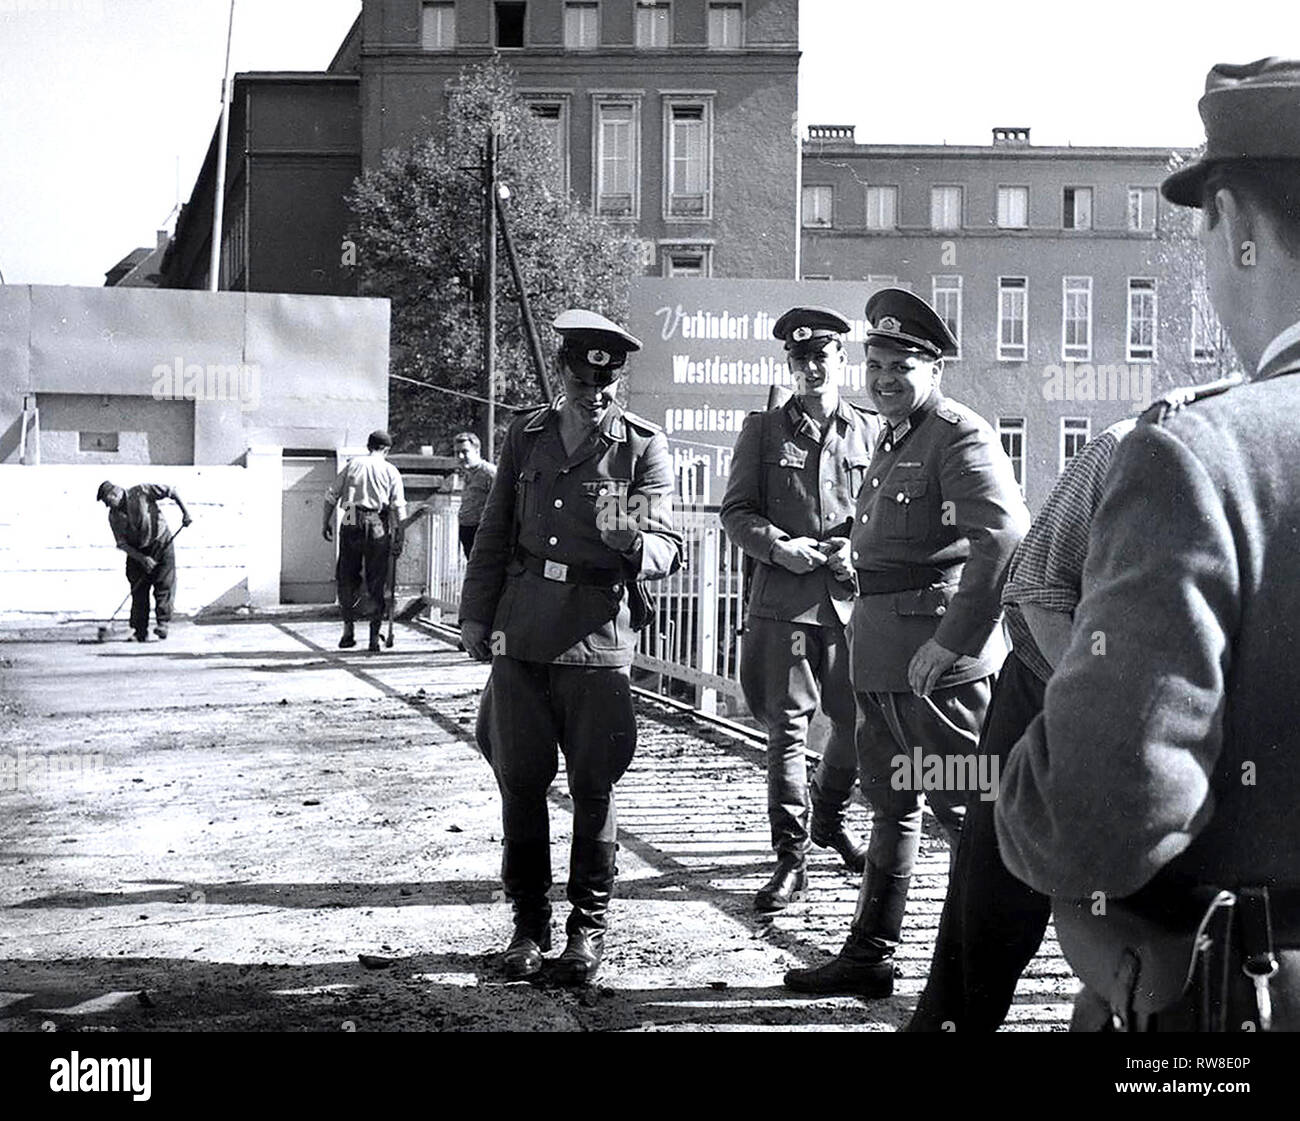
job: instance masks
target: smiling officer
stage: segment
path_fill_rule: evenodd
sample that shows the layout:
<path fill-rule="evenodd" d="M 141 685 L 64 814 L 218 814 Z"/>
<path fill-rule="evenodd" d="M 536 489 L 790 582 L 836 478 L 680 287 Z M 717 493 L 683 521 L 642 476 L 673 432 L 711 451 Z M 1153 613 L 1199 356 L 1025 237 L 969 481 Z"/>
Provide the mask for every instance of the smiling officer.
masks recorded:
<path fill-rule="evenodd" d="M 612 788 L 632 760 L 636 738 L 629 674 L 638 629 L 649 620 L 648 598 L 641 583 L 665 577 L 680 566 L 681 538 L 671 527 L 672 466 L 666 438 L 658 428 L 615 403 L 620 371 L 640 342 L 616 324 L 588 310 L 569 310 L 553 322 L 563 340 L 556 362 L 565 393 L 555 404 L 518 418 L 509 429 L 466 573 L 460 611 L 463 644 L 472 657 L 493 664 L 479 712 L 479 744 L 493 765 L 502 795 L 504 848 L 501 879 L 514 910 L 514 934 L 503 961 L 508 976 L 518 979 L 538 974 L 550 942 L 550 849 L 547 793 L 558 769 L 557 747 L 564 755 L 574 819 L 567 897 L 573 907 L 556 973 L 565 984 L 592 980 L 601 962 L 607 910 L 615 877 L 616 825 Z"/>
<path fill-rule="evenodd" d="M 809 723 L 820 703 L 833 728 L 811 784 L 811 842 L 837 851 L 854 872 L 864 870 L 866 847 L 845 828 L 845 813 L 858 772 L 853 735 L 855 714 L 844 629 L 851 614 L 855 578 L 847 536 L 879 423 L 839 396 L 846 359 L 843 340 L 850 323 L 833 309 L 796 306 L 784 313 L 773 326 L 773 336 L 783 341 L 796 393 L 783 407 L 750 415 L 737 441 L 720 515 L 727 536 L 756 562 L 748 601 L 740 676 L 746 702 L 767 731 L 768 813 L 777 869 L 755 898 L 755 909 L 767 913 L 785 908 L 805 887 L 809 796 L 805 754 Z"/>
<path fill-rule="evenodd" d="M 920 779 L 898 765 L 919 747 L 923 758 L 965 755 L 973 762 L 994 676 L 1006 653 L 1000 622 L 1000 594 L 1012 553 L 1029 526 L 1029 515 L 998 436 L 971 409 L 945 398 L 939 389 L 944 356 L 956 354 L 956 342 L 942 319 L 920 298 L 902 289 L 883 289 L 868 300 L 867 376 L 870 395 L 886 423 L 858 501 L 850 545 L 860 591 L 849 627 L 853 687 L 861 715 L 857 739 L 860 782 L 874 814 L 866 870 L 850 933 L 841 954 L 821 967 L 788 971 L 785 985 L 802 992 L 852 992 L 872 998 L 890 995 L 911 873 L 918 854 L 922 815 Z M 929 803 L 954 848 L 962 825 L 969 790 L 926 789 Z"/>

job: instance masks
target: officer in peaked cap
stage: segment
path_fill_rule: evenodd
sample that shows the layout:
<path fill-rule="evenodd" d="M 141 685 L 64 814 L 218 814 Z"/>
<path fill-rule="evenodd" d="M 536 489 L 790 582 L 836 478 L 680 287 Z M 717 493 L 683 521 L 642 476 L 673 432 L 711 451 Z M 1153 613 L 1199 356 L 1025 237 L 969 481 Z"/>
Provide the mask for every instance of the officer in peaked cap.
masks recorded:
<path fill-rule="evenodd" d="M 1166 179 L 1161 190 L 1172 203 L 1202 208 L 1200 239 L 1211 301 L 1250 379 L 1229 389 L 1222 383 L 1164 399 L 1147 411 L 1116 452 L 1095 517 L 1072 636 L 1048 688 L 1043 710 L 1011 752 L 994 814 L 999 847 L 1007 867 L 1030 886 L 1051 896 L 1061 948 L 1083 982 L 1071 1027 L 1076 1030 L 1300 1030 L 1300 721 L 1300 553 L 1295 546 L 1300 507 L 1300 141 L 1300 61 L 1270 58 L 1243 65 L 1215 65 L 1199 105 L 1208 138 L 1204 157 Z"/>
<path fill-rule="evenodd" d="M 720 514 L 724 530 L 752 562 L 740 675 L 746 702 L 767 731 L 768 816 L 778 867 L 754 900 L 760 913 L 781 910 L 805 888 L 808 843 L 833 849 L 857 872 L 864 867 L 865 846 L 845 828 L 845 814 L 858 770 L 853 742 L 854 710 L 844 629 L 851 613 L 854 582 L 848 538 L 855 502 L 867 468 L 876 422 L 840 396 L 848 322 L 837 312 L 823 307 L 795 307 L 774 323 L 773 336 L 783 342 L 796 393 L 783 405 L 748 417 L 737 440 Z M 810 834 L 805 754 L 809 725 L 819 705 L 831 721 L 831 734 L 811 784 L 812 821 Z"/>
<path fill-rule="evenodd" d="M 671 521 L 672 465 L 665 435 L 614 401 L 622 368 L 641 343 L 621 327 L 594 312 L 574 308 L 553 321 L 561 340 L 555 366 L 565 391 L 555 404 L 520 416 L 507 434 L 466 573 L 460 611 L 463 644 L 471 656 L 493 665 L 479 711 L 478 740 L 500 783 L 503 813 L 503 887 L 514 908 L 514 934 L 503 959 L 506 974 L 515 979 L 538 975 L 550 943 L 550 849 L 547 795 L 562 750 L 573 804 L 573 834 L 567 893 L 572 909 L 556 973 L 564 983 L 583 983 L 594 977 L 601 961 L 607 909 L 615 877 L 616 825 L 612 788 L 631 762 L 636 738 L 629 674 L 637 633 L 650 614 L 643 583 L 663 578 L 680 566 L 681 540 Z"/>
<path fill-rule="evenodd" d="M 974 758 L 994 676 L 1006 652 L 1000 625 L 1000 593 L 1011 554 L 1028 527 L 1029 517 L 1009 462 L 994 431 L 971 410 L 942 396 L 940 381 L 944 357 L 956 353 L 956 342 L 942 319 L 919 297 L 898 288 L 874 293 L 867 305 L 866 375 L 871 398 L 885 424 L 856 506 L 850 548 L 859 588 L 848 630 L 852 682 L 858 708 L 857 747 L 860 782 L 874 815 L 865 873 L 849 936 L 839 955 L 821 967 L 788 971 L 785 985 L 804 992 L 849 992 L 870 997 L 889 996 L 912 870 L 919 851 L 922 789 L 954 847 L 962 824 L 968 789 L 934 789 L 925 759 Z"/>

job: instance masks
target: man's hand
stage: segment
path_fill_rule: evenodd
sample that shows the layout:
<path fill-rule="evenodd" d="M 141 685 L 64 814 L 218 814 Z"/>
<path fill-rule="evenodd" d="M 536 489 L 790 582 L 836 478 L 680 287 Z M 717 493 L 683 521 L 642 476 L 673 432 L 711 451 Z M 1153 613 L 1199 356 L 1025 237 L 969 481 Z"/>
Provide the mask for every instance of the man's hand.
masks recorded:
<path fill-rule="evenodd" d="M 140 559 L 140 563 L 147 574 L 153 573 L 157 566 L 157 561 L 153 558 L 143 554 Z"/>
<path fill-rule="evenodd" d="M 827 557 L 819 548 L 820 543 L 810 537 L 799 537 L 776 542 L 771 553 L 772 562 L 798 574 L 805 574 L 826 563 Z"/>
<path fill-rule="evenodd" d="M 391 551 L 394 558 L 399 558 L 403 552 L 404 546 L 405 532 L 399 524 L 393 528 L 392 537 Z"/>
<path fill-rule="evenodd" d="M 636 543 L 639 531 L 634 525 L 628 528 L 610 529 L 606 528 L 600 530 L 600 536 L 603 543 L 608 547 L 621 554 L 627 553 Z"/>
<path fill-rule="evenodd" d="M 856 584 L 856 575 L 852 560 L 851 542 L 848 537 L 831 537 L 819 543 L 819 547 L 833 576 L 839 581 L 852 585 Z"/>
<path fill-rule="evenodd" d="M 908 682 L 914 694 L 920 697 L 928 696 L 941 676 L 957 661 L 959 654 L 948 650 L 931 637 L 914 654 L 908 666 Z"/>
<path fill-rule="evenodd" d="M 334 540 L 334 529 L 332 521 L 325 523 L 322 528 L 322 535 L 325 540 L 331 542 Z"/>
<path fill-rule="evenodd" d="M 460 625 L 461 629 L 461 641 L 467 653 L 474 659 L 481 662 L 491 662 L 492 656 L 489 640 L 490 625 L 472 620 L 462 620 Z"/>

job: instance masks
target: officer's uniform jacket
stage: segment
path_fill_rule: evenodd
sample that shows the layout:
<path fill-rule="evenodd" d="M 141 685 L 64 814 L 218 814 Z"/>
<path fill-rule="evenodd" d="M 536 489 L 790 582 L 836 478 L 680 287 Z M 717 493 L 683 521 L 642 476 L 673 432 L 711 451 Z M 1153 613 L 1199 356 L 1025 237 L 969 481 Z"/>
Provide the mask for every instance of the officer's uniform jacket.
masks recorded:
<path fill-rule="evenodd" d="M 1129 895 L 1159 876 L 1162 885 L 1196 882 L 1230 888 L 1246 883 L 1300 887 L 1300 744 L 1300 657 L 1300 342 L 1294 342 L 1266 363 L 1254 381 L 1159 402 L 1149 410 L 1115 455 L 1092 529 L 1072 641 L 1046 691 L 1045 708 L 1017 744 L 1004 771 L 995 820 L 1001 849 L 1009 870 L 1041 892 L 1071 898 Z"/>
<path fill-rule="evenodd" d="M 1029 514 L 1000 440 L 978 415 L 936 391 L 892 432 L 887 425 L 879 440 L 859 499 L 850 541 L 861 588 L 849 629 L 855 691 L 910 692 L 906 670 L 917 649 L 931 638 L 960 657 L 938 681 L 937 689 L 958 685 L 995 673 L 1007 653 L 1000 623 L 1000 596 L 1010 558 L 1029 525 Z M 872 593 L 881 586 L 899 589 Z"/>
<path fill-rule="evenodd" d="M 793 397 L 778 409 L 750 414 L 744 423 L 733 452 L 727 489 L 720 510 L 721 523 L 730 540 L 757 561 L 747 604 L 749 616 L 805 623 L 844 626 L 852 611 L 853 587 L 836 579 L 825 565 L 801 575 L 771 562 L 773 547 L 777 541 L 806 536 L 818 540 L 847 535 L 857 497 L 865 477 L 878 421 L 841 397 L 836 411 L 828 418 L 824 439 L 818 440 L 817 427 Z"/>
<path fill-rule="evenodd" d="M 656 426 L 614 404 L 572 457 L 566 454 L 560 437 L 559 402 L 516 419 L 507 434 L 463 585 L 460 618 L 491 625 L 493 652 L 526 661 L 597 666 L 629 666 L 636 646 L 628 607 L 627 581 L 656 580 L 672 573 L 681 563 L 681 536 L 674 531 L 671 512 L 673 477 L 666 437 Z M 630 561 L 602 543 L 597 522 L 598 504 L 612 497 L 627 501 L 631 515 L 640 512 L 641 546 Z"/>

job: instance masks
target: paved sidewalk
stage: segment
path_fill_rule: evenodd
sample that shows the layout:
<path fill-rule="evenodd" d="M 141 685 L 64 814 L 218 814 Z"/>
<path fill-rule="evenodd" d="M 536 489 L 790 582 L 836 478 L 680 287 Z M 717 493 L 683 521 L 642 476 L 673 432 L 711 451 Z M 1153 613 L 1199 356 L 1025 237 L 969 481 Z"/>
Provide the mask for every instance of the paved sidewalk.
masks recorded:
<path fill-rule="evenodd" d="M 379 654 L 336 650 L 337 622 L 278 618 L 176 626 L 167 642 L 0 641 L 0 910 L 0 1028 L 297 1029 L 890 1030 L 905 1020 L 923 980 L 946 880 L 947 849 L 927 836 L 902 953 L 898 995 L 884 1002 L 794 999 L 779 986 L 786 967 L 819 960 L 841 943 L 858 887 L 832 857 L 815 850 L 810 896 L 766 927 L 753 921 L 749 900 L 770 869 L 759 753 L 690 717 L 651 703 L 642 705 L 639 754 L 618 790 L 623 846 L 606 962 L 596 987 L 583 993 L 503 981 L 495 961 L 510 925 L 499 891 L 499 807 L 491 772 L 468 741 L 486 670 L 419 627 L 399 625 L 396 648 Z M 1023 980 L 1010 1026 L 1038 1030 L 1064 1027 L 1074 983 L 1051 942 Z M 569 820 L 562 778 L 553 792 L 553 864 L 563 882 Z"/>

